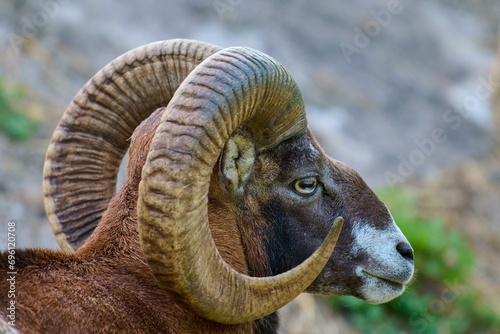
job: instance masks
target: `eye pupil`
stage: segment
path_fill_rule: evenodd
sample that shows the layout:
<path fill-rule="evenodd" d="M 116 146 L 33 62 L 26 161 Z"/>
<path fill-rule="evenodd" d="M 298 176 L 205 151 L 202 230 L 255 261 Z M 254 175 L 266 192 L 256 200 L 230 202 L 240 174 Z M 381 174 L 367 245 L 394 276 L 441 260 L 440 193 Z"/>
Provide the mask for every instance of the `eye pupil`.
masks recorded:
<path fill-rule="evenodd" d="M 316 191 L 318 184 L 318 180 L 314 177 L 311 177 L 307 178 L 301 179 L 294 181 L 294 190 L 298 193 L 302 195 L 311 195 Z"/>

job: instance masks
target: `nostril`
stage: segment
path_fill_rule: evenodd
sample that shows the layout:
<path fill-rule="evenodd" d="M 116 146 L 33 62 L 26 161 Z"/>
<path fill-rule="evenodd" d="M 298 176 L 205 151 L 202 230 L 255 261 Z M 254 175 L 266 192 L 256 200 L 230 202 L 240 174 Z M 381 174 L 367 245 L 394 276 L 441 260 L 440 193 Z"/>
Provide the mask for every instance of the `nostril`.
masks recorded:
<path fill-rule="evenodd" d="M 406 242 L 401 242 L 397 244 L 396 249 L 403 257 L 404 258 L 409 261 L 413 261 L 413 250 L 410 245 Z"/>

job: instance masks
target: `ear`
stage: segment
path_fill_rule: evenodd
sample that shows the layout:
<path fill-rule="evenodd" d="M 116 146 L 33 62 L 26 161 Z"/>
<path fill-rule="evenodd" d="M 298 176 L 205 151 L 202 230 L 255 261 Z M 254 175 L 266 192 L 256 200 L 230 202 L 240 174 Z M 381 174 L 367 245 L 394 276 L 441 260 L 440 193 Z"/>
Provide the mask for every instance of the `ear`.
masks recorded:
<path fill-rule="evenodd" d="M 256 155 L 255 143 L 249 130 L 242 128 L 238 128 L 227 141 L 223 150 L 220 162 L 219 173 L 227 191 L 232 196 L 237 196 L 241 195 L 246 184 L 253 172 Z"/>

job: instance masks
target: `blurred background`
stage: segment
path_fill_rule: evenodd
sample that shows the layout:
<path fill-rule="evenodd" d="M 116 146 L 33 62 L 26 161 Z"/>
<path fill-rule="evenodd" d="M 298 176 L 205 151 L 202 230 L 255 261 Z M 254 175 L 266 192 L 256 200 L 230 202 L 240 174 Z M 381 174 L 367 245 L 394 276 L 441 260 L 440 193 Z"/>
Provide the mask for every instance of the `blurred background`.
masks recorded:
<path fill-rule="evenodd" d="M 52 132 L 67 105 L 82 85 L 99 69 L 123 52 L 152 41 L 175 38 L 191 38 L 226 46 L 242 45 L 256 48 L 274 57 L 286 66 L 298 82 L 306 102 L 310 126 L 322 145 L 330 155 L 354 167 L 387 203 L 398 223 L 415 249 L 417 278 L 405 295 L 386 305 L 371 306 L 350 297 L 319 298 L 304 294 L 282 310 L 284 333 L 500 333 L 500 58 L 496 60 L 499 43 L 500 3 L 496 0 L 438 0 L 430 2 L 406 0 L 299 1 L 187 0 L 182 1 L 76 0 L 13 0 L 0 2 L 0 209 L 0 249 L 6 249 L 7 222 L 17 222 L 17 247 L 58 247 L 46 220 L 41 185 L 44 156 Z"/>

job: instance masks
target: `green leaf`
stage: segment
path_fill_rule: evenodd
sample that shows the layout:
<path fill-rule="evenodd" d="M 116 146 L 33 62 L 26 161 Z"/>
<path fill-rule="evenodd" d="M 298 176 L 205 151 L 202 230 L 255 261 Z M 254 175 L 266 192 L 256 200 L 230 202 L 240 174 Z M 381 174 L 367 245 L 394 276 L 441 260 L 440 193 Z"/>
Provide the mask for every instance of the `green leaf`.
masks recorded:
<path fill-rule="evenodd" d="M 6 85 L 4 79 L 0 78 L 0 129 L 8 135 L 11 139 L 21 141 L 29 139 L 36 129 L 36 123 L 32 121 L 21 113 L 22 107 L 25 97 L 25 93 L 23 87 L 19 85 L 9 86 Z"/>

